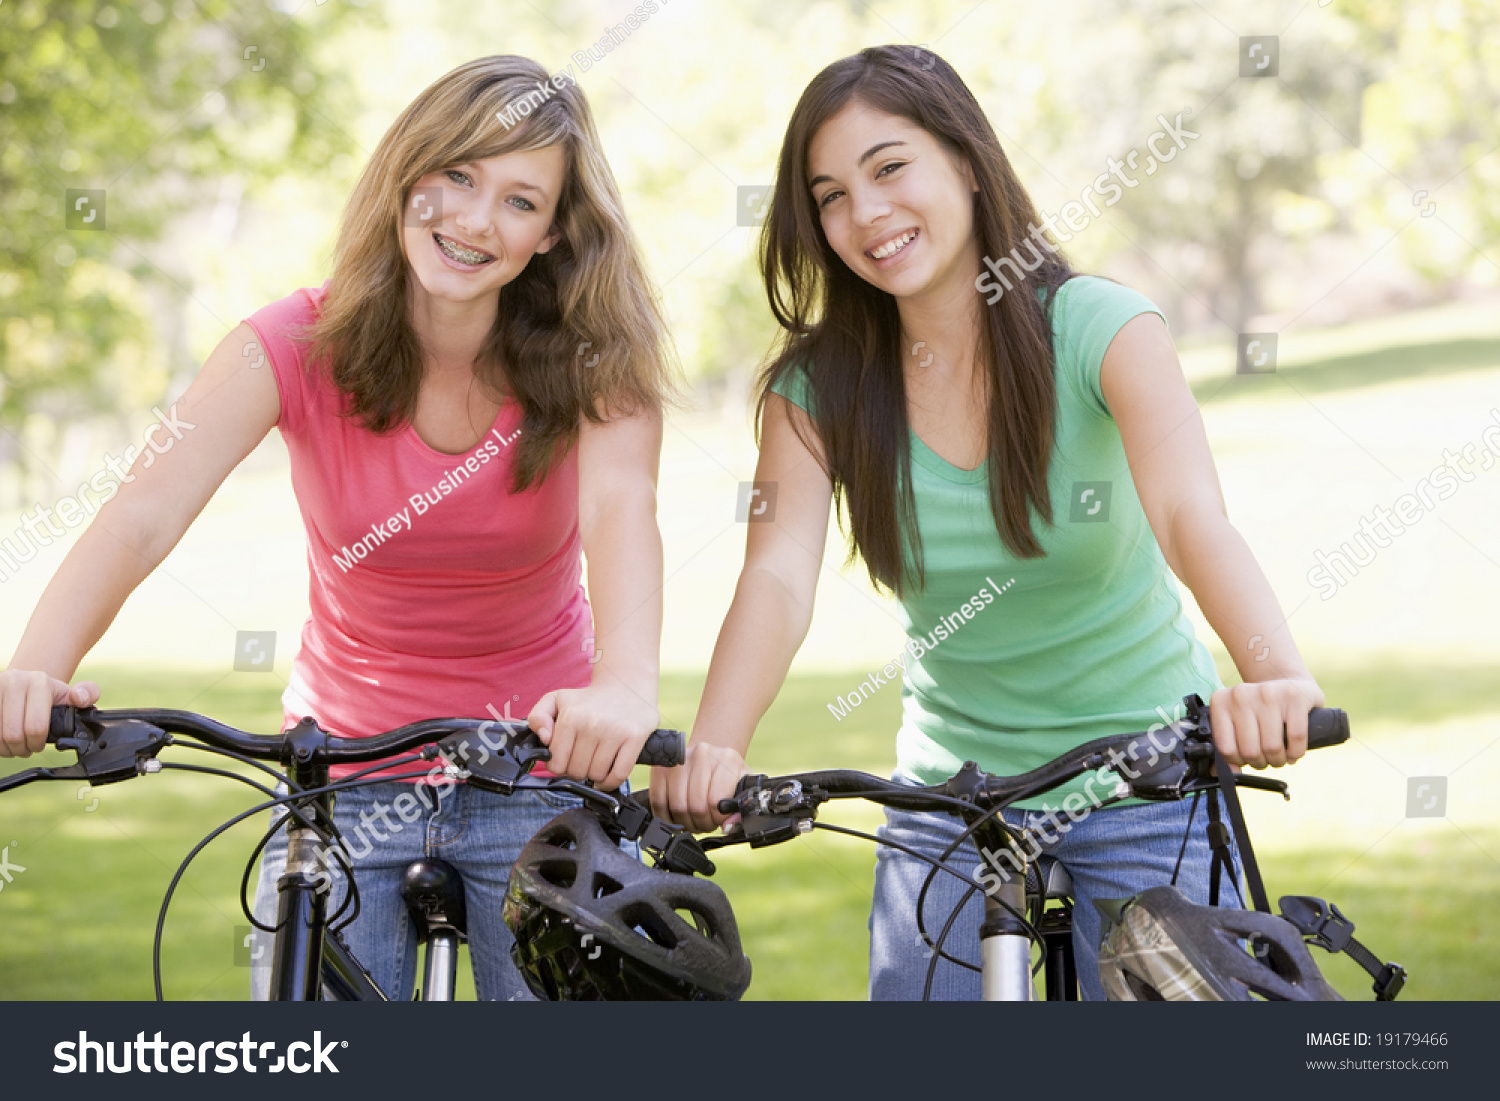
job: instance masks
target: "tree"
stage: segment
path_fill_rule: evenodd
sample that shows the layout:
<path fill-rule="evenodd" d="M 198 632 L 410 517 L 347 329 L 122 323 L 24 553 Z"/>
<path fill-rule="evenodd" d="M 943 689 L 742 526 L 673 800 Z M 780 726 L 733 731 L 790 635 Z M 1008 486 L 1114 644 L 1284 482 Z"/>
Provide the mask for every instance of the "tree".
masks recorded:
<path fill-rule="evenodd" d="M 1117 155 L 1138 147 L 1143 166 L 1147 160 L 1146 136 L 1160 125 L 1152 119 L 1158 111 L 1172 122 L 1182 110 L 1183 124 L 1197 136 L 1150 180 L 1138 169 L 1140 187 L 1128 192 L 1118 208 L 1124 228 L 1155 264 L 1165 264 L 1181 293 L 1178 313 L 1201 322 L 1217 319 L 1238 332 L 1268 307 L 1264 290 L 1272 255 L 1285 259 L 1273 217 L 1277 203 L 1292 195 L 1323 199 L 1324 159 L 1361 144 L 1363 94 L 1375 77 L 1351 25 L 1342 17 L 1310 5 L 1299 18 L 1246 3 L 1216 4 L 1212 10 L 1181 0 L 1152 0 L 1133 12 L 1140 24 L 1133 44 L 1120 47 L 1117 60 L 1102 76 L 1095 96 L 1134 118 L 1135 137 Z"/>
<path fill-rule="evenodd" d="M 88 0 L 8 0 L 0 8 L 0 441 L 24 467 L 28 455 L 17 434 L 33 414 L 61 415 L 110 409 L 165 380 L 147 321 L 146 287 L 172 284 L 147 253 L 170 219 L 195 206 L 231 171 L 253 187 L 288 169 L 311 171 L 352 143 L 332 120 L 345 115 L 343 79 L 316 56 L 332 31 L 366 15 L 347 2 L 152 0 L 117 7 Z"/>

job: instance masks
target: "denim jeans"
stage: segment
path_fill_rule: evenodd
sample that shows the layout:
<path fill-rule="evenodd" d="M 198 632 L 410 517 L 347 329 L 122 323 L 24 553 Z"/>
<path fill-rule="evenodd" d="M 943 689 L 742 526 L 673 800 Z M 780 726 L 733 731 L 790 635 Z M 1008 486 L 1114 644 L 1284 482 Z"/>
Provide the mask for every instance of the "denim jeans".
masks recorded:
<path fill-rule="evenodd" d="M 1102 920 L 1092 901 L 1120 899 L 1171 880 L 1187 823 L 1192 800 L 1093 809 L 1072 822 L 1063 813 L 1045 821 L 1040 813 L 1009 809 L 1003 816 L 1012 827 L 1034 827 L 1045 822 L 1052 844 L 1041 844 L 1041 852 L 1059 859 L 1073 879 L 1073 947 L 1082 999 L 1105 1000 L 1097 969 Z M 917 931 L 916 902 L 931 865 L 887 845 L 878 846 L 871 918 L 870 993 L 871 1000 L 920 1000 L 932 954 Z M 885 808 L 887 820 L 876 833 L 937 859 L 965 827 L 952 815 Z M 1195 904 L 1207 905 L 1211 851 L 1206 836 L 1207 804 L 1198 807 L 1176 884 Z M 978 930 L 983 920 L 983 894 L 977 890 L 968 900 L 943 945 L 944 953 L 978 966 L 979 960 Z M 967 888 L 956 876 L 939 871 L 928 890 L 922 915 L 926 932 L 934 941 Z M 981 995 L 980 974 L 939 958 L 930 995 L 935 1000 L 978 1000 Z M 981 858 L 971 838 L 946 863 L 972 883 Z M 1225 875 L 1220 888 L 1219 905 L 1237 905 L 1238 854 L 1233 881 Z M 915 782 L 899 773 L 892 778 L 907 783 Z"/>
<path fill-rule="evenodd" d="M 333 813 L 355 874 L 359 892 L 360 916 L 341 932 L 353 953 L 392 1001 L 412 998 L 418 963 L 418 934 L 399 895 L 401 877 L 409 862 L 428 856 L 453 864 L 463 879 L 469 945 L 477 996 L 482 1000 L 535 1000 L 509 956 L 513 938 L 500 916 L 511 867 L 523 846 L 551 819 L 582 802 L 570 793 L 530 790 L 506 796 L 479 790 L 465 783 L 431 787 L 427 799 L 415 799 L 416 784 L 388 781 L 338 792 Z M 275 925 L 278 899 L 276 882 L 285 869 L 287 832 L 279 829 L 264 851 L 255 893 L 254 913 L 262 924 Z M 251 963 L 252 999 L 266 1000 L 270 988 L 270 934 L 254 933 L 262 963 Z M 329 913 L 331 917 L 345 898 L 346 878 L 336 860 L 329 859 Z M 634 843 L 621 846 L 638 857 Z"/>

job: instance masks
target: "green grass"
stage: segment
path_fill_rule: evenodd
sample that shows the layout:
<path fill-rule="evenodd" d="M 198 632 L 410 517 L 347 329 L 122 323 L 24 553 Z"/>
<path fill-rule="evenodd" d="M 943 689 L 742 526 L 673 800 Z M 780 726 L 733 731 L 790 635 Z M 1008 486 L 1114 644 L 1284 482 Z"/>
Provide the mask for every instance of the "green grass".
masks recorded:
<path fill-rule="evenodd" d="M 1297 394 L 1309 396 L 1352 390 L 1407 379 L 1419 374 L 1428 379 L 1478 370 L 1492 370 L 1500 365 L 1500 339 L 1473 337 L 1388 346 L 1310 359 L 1300 362 L 1278 362 L 1276 371 L 1264 374 L 1228 375 L 1199 379 L 1191 387 L 1200 405 L 1258 396 L 1286 398 L 1289 383 Z"/>
<path fill-rule="evenodd" d="M 151 938 L 162 893 L 179 861 L 205 832 L 248 804 L 253 793 L 221 780 L 178 773 L 93 790 L 69 783 L 38 784 L 6 794 L 0 805 L 0 845 L 12 844 L 11 861 L 27 868 L 0 891 L 0 999 L 135 999 L 151 997 Z M 1493 998 L 1500 994 L 1500 931 L 1488 917 L 1500 909 L 1500 827 L 1470 822 L 1460 832 L 1399 828 L 1349 844 L 1309 832 L 1292 843 L 1281 838 L 1261 852 L 1271 895 L 1325 891 L 1359 924 L 1359 935 L 1377 954 L 1403 962 L 1414 976 L 1404 997 L 1427 999 Z M 722 852 L 717 878 L 734 904 L 756 972 L 749 996 L 760 999 L 851 999 L 864 997 L 873 850 L 867 843 L 824 833 L 774 848 Z M 899 721 L 899 690 L 884 691 L 840 722 L 823 705 L 862 677 L 863 673 L 791 677 L 758 732 L 750 763 L 767 773 L 836 766 L 887 774 L 894 763 L 893 736 Z M 246 972 L 233 961 L 234 930 L 244 923 L 234 900 L 242 865 L 261 828 L 247 823 L 229 832 L 197 859 L 173 902 L 164 949 L 164 981 L 169 998 L 240 998 L 246 993 Z M 1317 667 L 1330 700 L 1349 710 L 1367 750 L 1389 756 L 1431 724 L 1494 713 L 1493 669 L 1405 665 L 1394 659 L 1345 669 Z M 278 683 L 265 677 L 99 668 L 84 672 L 104 684 L 110 706 L 150 705 L 189 708 L 249 729 L 273 731 L 280 718 Z M 1326 824 L 1364 797 L 1327 768 L 1297 777 L 1302 808 Z M 689 727 L 703 676 L 671 674 L 663 679 L 663 722 Z M 1368 981 L 1352 962 L 1319 954 L 1319 962 L 1347 997 L 1368 997 Z M 868 830 L 879 820 L 874 808 L 851 804 L 828 818 Z M 1257 804 L 1254 819 L 1280 812 Z M 464 966 L 460 994 L 473 995 Z M 6 763 L 6 773 L 42 760 Z M 65 763 L 64 755 L 48 753 L 46 763 Z M 1352 747 L 1343 760 L 1364 760 Z"/>

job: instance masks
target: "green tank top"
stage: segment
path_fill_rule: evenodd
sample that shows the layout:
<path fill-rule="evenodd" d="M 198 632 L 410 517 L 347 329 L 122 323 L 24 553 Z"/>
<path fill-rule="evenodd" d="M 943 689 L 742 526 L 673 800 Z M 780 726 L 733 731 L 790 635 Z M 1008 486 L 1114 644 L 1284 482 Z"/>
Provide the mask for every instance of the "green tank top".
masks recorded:
<path fill-rule="evenodd" d="M 873 677 L 902 680 L 903 720 L 897 738 L 898 769 L 924 783 L 941 782 L 969 759 L 993 774 L 1012 775 L 1029 770 L 1092 738 L 1137 731 L 1181 717 L 1181 697 L 1195 692 L 1207 699 L 1221 684 L 1211 656 L 1196 634 L 1136 494 L 1119 433 L 1099 386 L 1101 361 L 1116 332 L 1135 315 L 1160 311 L 1140 293 L 1104 278 L 1076 276 L 1060 287 L 1052 314 L 1057 400 L 1055 446 L 1048 470 L 1054 525 L 1034 517 L 1033 529 L 1046 555 L 1019 560 L 1002 545 L 990 510 L 985 465 L 969 472 L 946 462 L 911 433 L 911 467 L 926 586 L 898 602 L 908 643 L 899 658 Z M 1113 775 L 1102 771 L 1015 805 L 1072 814 L 1113 792 Z M 807 410 L 811 396 L 805 369 L 787 372 L 772 389 Z M 830 707 L 836 717 L 861 703 L 880 687 L 869 680 Z"/>

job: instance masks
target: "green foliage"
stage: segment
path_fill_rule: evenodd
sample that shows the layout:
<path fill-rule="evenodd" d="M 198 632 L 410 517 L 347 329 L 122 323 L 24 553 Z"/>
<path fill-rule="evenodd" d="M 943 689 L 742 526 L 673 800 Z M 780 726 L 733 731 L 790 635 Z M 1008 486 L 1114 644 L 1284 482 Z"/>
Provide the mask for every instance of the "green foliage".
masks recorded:
<path fill-rule="evenodd" d="M 343 79 L 320 58 L 320 43 L 332 30 L 362 15 L 347 3 L 318 6 L 208 0 L 101 5 L 91 0 L 11 0 L 0 7 L 0 429 L 18 430 L 29 413 L 96 411 L 115 407 L 154 349 L 142 285 L 155 282 L 181 294 L 147 254 L 175 217 L 202 204 L 221 176 L 232 172 L 254 186 L 298 166 L 309 173 L 352 143 L 335 121 L 349 113 Z M 67 228 L 66 194 L 69 189 L 105 191 L 102 227 Z"/>

